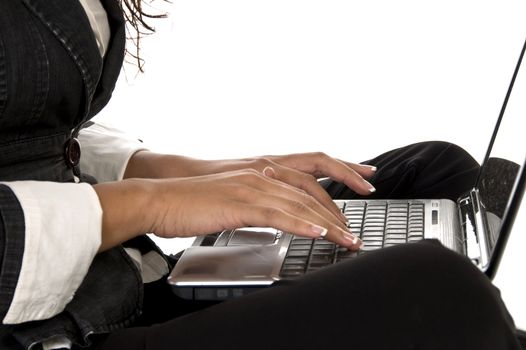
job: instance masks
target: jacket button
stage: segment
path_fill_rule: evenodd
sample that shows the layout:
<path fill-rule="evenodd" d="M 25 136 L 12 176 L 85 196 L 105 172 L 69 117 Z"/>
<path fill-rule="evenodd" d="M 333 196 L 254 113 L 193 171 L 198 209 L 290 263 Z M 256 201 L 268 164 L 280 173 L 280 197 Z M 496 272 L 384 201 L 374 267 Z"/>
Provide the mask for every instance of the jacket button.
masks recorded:
<path fill-rule="evenodd" d="M 72 168 L 78 165 L 80 160 L 81 154 L 81 147 L 79 141 L 75 138 L 71 138 L 66 141 L 64 157 L 67 165 L 71 168 Z"/>

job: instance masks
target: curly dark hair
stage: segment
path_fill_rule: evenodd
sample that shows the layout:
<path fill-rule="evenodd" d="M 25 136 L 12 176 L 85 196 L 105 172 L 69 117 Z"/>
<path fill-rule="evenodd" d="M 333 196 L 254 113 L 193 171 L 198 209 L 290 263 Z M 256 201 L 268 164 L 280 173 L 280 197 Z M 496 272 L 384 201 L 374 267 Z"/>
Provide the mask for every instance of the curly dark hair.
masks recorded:
<path fill-rule="evenodd" d="M 140 42 L 142 38 L 155 32 L 155 28 L 146 22 L 150 19 L 166 18 L 168 14 L 162 13 L 152 14 L 143 10 L 143 4 L 144 0 L 120 0 L 127 26 L 126 29 L 128 42 L 132 45 L 126 45 L 126 54 L 131 57 L 140 72 L 144 72 L 144 61 L 140 56 Z M 150 0 L 147 4 L 148 5 L 155 0 Z M 161 0 L 165 2 L 171 2 L 168 0 Z"/>

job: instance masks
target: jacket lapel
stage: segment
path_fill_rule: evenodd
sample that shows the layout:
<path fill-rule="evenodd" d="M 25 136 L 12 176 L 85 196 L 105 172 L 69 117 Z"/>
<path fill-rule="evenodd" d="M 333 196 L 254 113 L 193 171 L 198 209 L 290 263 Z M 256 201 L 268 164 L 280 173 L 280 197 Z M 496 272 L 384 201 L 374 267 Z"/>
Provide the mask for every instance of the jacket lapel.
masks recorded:
<path fill-rule="evenodd" d="M 85 90 L 85 105 L 80 120 L 84 122 L 99 111 L 106 104 L 110 97 L 116 82 L 124 56 L 125 34 L 124 22 L 120 8 L 116 0 L 103 0 L 102 2 L 107 12 L 112 34 L 104 63 L 99 53 L 91 27 L 80 2 L 75 0 L 22 0 L 27 7 L 31 10 L 62 44 L 73 60 L 81 73 Z"/>

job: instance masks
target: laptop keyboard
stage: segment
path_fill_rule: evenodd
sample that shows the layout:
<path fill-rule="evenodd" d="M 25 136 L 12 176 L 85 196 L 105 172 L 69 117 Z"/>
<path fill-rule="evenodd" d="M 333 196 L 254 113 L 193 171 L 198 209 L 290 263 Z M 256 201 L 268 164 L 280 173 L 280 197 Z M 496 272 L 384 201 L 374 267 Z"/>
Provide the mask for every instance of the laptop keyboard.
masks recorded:
<path fill-rule="evenodd" d="M 423 239 L 424 229 L 424 203 L 416 201 L 354 201 L 336 202 L 349 221 L 348 226 L 354 235 L 358 236 L 363 241 L 364 245 L 360 251 L 354 252 L 324 239 L 316 239 L 294 236 L 291 242 L 281 270 L 280 277 L 287 278 L 298 277 L 308 272 L 317 270 L 326 266 L 378 249 L 404 243 L 416 242 Z"/>

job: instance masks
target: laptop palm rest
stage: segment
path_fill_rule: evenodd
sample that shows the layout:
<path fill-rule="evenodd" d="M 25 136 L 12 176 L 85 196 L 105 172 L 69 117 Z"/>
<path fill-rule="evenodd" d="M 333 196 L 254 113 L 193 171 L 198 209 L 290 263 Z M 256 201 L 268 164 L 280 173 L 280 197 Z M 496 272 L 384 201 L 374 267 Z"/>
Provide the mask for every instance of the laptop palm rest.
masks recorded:
<path fill-rule="evenodd" d="M 223 233 L 228 239 L 219 237 L 214 246 L 193 246 L 186 249 L 168 278 L 169 283 L 175 287 L 174 292 L 184 298 L 213 300 L 239 296 L 273 283 L 278 280 L 281 266 L 291 239 L 291 235 L 284 235 L 275 230 L 252 228 L 246 228 Z"/>

